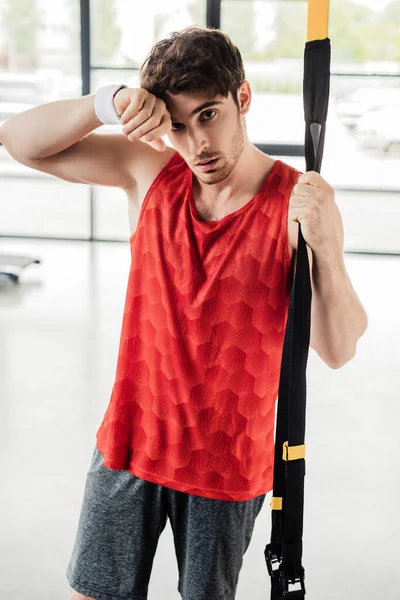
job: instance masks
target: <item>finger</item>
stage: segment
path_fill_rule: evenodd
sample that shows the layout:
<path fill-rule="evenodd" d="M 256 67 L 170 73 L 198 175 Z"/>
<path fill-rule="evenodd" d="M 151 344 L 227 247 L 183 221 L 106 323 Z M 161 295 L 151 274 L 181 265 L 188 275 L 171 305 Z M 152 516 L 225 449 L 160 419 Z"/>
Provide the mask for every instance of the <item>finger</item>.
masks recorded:
<path fill-rule="evenodd" d="M 307 204 L 306 198 L 302 197 L 293 196 L 290 200 L 290 207 L 297 208 L 301 208 L 306 207 L 308 203 Z"/>
<path fill-rule="evenodd" d="M 157 128 L 161 124 L 162 120 L 162 115 L 161 108 L 157 109 L 147 119 L 143 121 L 143 117 L 142 112 L 130 122 L 129 126 L 132 130 L 127 132 L 128 139 L 139 139 L 148 134 Z M 136 123 L 136 119 L 140 119 L 140 121 Z M 122 133 L 125 133 L 125 127 Z M 159 138 L 159 135 L 155 136 Z"/>
<path fill-rule="evenodd" d="M 156 102 L 156 98 L 152 95 L 149 95 L 144 101 L 140 107 L 135 103 L 132 103 L 126 110 L 126 119 L 129 119 L 124 125 L 122 132 L 126 134 L 132 133 L 135 129 L 148 120 L 153 114 L 154 106 Z"/>
<path fill-rule="evenodd" d="M 151 146 L 158 151 L 165 151 L 166 147 L 166 145 L 164 141 L 160 138 L 158 138 L 148 143 Z"/>
<path fill-rule="evenodd" d="M 150 119 L 140 127 L 134 131 L 131 135 L 127 136 L 130 140 L 132 135 L 136 139 L 141 139 L 141 141 L 149 142 L 166 134 L 170 130 L 171 126 L 170 119 L 169 120 L 165 114 L 159 123 L 159 118 Z"/>
<path fill-rule="evenodd" d="M 164 115 L 162 120 L 159 126 L 153 129 L 144 135 L 141 140 L 145 142 L 150 142 L 158 138 L 160 138 L 168 132 L 170 127 L 169 119 Z"/>
<path fill-rule="evenodd" d="M 295 187 L 294 191 L 297 196 L 301 196 L 308 197 L 312 196 L 314 192 L 313 188 L 310 185 L 306 184 L 301 184 L 297 183 Z"/>
<path fill-rule="evenodd" d="M 289 216 L 292 221 L 296 222 L 301 222 L 301 220 L 305 218 L 306 214 L 305 216 L 304 212 L 299 209 L 297 209 L 289 211 Z"/>
<path fill-rule="evenodd" d="M 299 177 L 298 182 L 300 184 L 306 184 L 317 187 L 325 187 L 329 185 L 322 177 L 318 172 L 314 171 L 308 171 Z"/>
<path fill-rule="evenodd" d="M 120 120 L 124 120 L 126 124 L 135 114 L 137 114 L 141 110 L 146 100 L 146 94 L 142 93 L 138 93 L 131 99 L 129 104 L 121 115 Z"/>

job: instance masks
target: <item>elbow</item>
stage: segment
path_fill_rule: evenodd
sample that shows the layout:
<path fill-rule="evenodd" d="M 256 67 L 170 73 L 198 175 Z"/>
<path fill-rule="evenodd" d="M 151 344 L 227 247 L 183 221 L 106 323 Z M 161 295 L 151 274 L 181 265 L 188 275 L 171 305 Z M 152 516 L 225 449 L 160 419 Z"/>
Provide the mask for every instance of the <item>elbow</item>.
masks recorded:
<path fill-rule="evenodd" d="M 3 142 L 4 136 L 5 138 L 5 133 L 8 127 L 9 122 L 11 121 L 14 115 L 13 115 L 9 117 L 4 121 L 2 123 L 0 126 L 0 142 Z"/>
<path fill-rule="evenodd" d="M 9 144 L 9 139 L 6 139 L 10 137 L 7 134 L 7 128 L 6 126 L 9 120 L 8 118 L 8 121 L 4 122 L 0 127 L 0 144 L 4 146 L 7 150 L 8 152 L 8 146 L 7 148 L 6 145 L 7 143 L 7 147 Z"/>
<path fill-rule="evenodd" d="M 330 360 L 331 361 L 326 361 L 329 367 L 332 369 L 336 370 L 341 368 L 351 361 L 355 356 L 356 354 L 356 349 L 354 348 L 352 352 L 338 358 Z"/>
<path fill-rule="evenodd" d="M 336 370 L 341 368 L 351 360 L 355 355 L 355 350 L 351 353 L 338 355 L 336 356 L 322 352 L 318 349 L 313 346 L 312 347 L 316 352 L 320 358 L 326 365 L 332 369 Z"/>
<path fill-rule="evenodd" d="M 333 362 L 327 363 L 330 368 L 334 370 L 337 370 L 341 368 L 347 364 L 353 357 L 351 357 L 350 359 Z"/>
<path fill-rule="evenodd" d="M 350 350 L 344 351 L 336 356 L 330 358 L 330 360 L 325 360 L 326 364 L 331 368 L 336 370 L 341 368 L 351 361 L 355 357 L 358 343 L 359 339 L 363 336 L 366 331 L 368 327 L 368 317 L 364 312 L 364 319 L 362 327 L 360 332 L 357 338 L 353 343 Z"/>

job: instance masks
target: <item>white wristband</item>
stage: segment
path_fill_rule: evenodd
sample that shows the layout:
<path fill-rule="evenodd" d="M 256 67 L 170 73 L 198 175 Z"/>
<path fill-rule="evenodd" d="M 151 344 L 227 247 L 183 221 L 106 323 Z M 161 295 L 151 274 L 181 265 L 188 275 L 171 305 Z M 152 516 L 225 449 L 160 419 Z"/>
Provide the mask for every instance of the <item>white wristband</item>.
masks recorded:
<path fill-rule="evenodd" d="M 120 117 L 117 112 L 114 105 L 113 98 L 119 90 L 128 87 L 123 84 L 112 84 L 110 85 L 106 85 L 98 89 L 95 95 L 94 103 L 94 107 L 97 118 L 104 124 L 120 124 Z"/>

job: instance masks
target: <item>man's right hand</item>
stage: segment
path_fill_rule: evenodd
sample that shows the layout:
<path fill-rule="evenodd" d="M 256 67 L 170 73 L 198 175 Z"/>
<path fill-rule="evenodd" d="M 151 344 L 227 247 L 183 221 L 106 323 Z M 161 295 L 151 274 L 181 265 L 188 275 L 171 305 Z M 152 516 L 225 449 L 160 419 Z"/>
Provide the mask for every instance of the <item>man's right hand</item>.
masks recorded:
<path fill-rule="evenodd" d="M 158 151 L 164 151 L 167 147 L 161 137 L 171 131 L 171 117 L 166 107 L 165 102 L 146 90 L 141 88 L 131 88 L 127 87 L 118 91 L 113 100 L 115 108 L 121 119 L 123 126 L 122 133 L 127 136 L 130 141 L 140 140 L 146 142 Z"/>

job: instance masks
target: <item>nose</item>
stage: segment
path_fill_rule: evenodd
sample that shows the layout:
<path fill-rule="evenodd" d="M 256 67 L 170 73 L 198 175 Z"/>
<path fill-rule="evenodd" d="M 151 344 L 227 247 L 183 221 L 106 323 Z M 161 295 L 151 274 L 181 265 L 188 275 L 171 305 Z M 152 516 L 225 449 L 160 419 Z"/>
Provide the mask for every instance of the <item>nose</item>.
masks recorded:
<path fill-rule="evenodd" d="M 209 145 L 206 137 L 204 131 L 198 130 L 196 131 L 188 131 L 188 148 L 189 154 L 197 158 L 202 155 Z"/>

